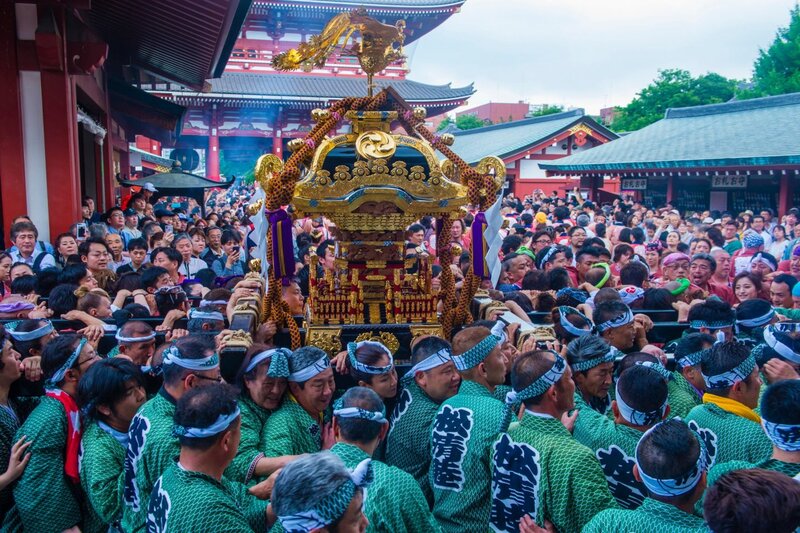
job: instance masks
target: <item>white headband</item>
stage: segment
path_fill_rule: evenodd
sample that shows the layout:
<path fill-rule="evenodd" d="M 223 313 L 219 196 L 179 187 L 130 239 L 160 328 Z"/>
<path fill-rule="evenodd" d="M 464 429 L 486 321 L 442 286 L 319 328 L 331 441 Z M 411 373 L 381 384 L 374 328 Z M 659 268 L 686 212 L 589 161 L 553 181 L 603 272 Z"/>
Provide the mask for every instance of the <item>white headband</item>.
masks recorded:
<path fill-rule="evenodd" d="M 138 337 L 125 337 L 121 335 L 120 330 L 118 330 L 115 337 L 118 343 L 130 343 L 147 342 L 156 338 L 156 334 L 153 330 L 148 334 L 144 336 Z"/>
<path fill-rule="evenodd" d="M 225 300 L 201 300 L 199 306 L 200 307 L 208 306 L 225 305 L 227 306 L 228 302 Z"/>
<path fill-rule="evenodd" d="M 775 335 L 774 327 L 770 326 L 764 329 L 763 335 L 765 343 L 773 350 L 789 361 L 790 361 L 796 364 L 800 364 L 800 354 L 795 353 L 792 347 L 784 344 L 779 341 Z"/>
<path fill-rule="evenodd" d="M 21 322 L 17 322 L 6 324 L 5 329 L 15 340 L 23 342 L 39 339 L 51 333 L 54 329 L 52 323 L 48 320 L 44 320 L 45 324 L 37 329 L 27 332 L 19 332 L 15 330 Z"/>
<path fill-rule="evenodd" d="M 218 311 L 209 311 L 211 312 L 202 311 L 198 310 L 200 309 L 192 308 L 189 313 L 189 318 L 192 319 L 210 320 L 217 321 L 224 321 L 225 319 L 222 314 Z"/>
<path fill-rule="evenodd" d="M 416 372 L 420 371 L 425 372 L 442 365 L 452 360 L 452 353 L 450 348 L 444 348 L 429 356 L 415 365 L 408 371 L 406 375 L 414 376 Z"/>
<path fill-rule="evenodd" d="M 183 358 L 178 348 L 174 344 L 164 351 L 162 356 L 164 365 L 170 365 L 174 364 L 181 367 L 189 370 L 202 371 L 214 369 L 219 367 L 219 356 L 215 353 L 208 357 L 199 359 L 189 359 Z"/>
<path fill-rule="evenodd" d="M 212 437 L 226 430 L 240 415 L 240 410 L 237 404 L 236 410 L 228 415 L 219 415 L 216 421 L 209 426 L 204 428 L 184 427 L 176 424 L 173 429 L 174 436 L 189 438 L 201 438 Z"/>
<path fill-rule="evenodd" d="M 288 381 L 297 382 L 303 382 L 308 381 L 329 368 L 330 368 L 330 360 L 326 354 L 311 365 L 295 372 L 291 373 L 288 378 Z"/>

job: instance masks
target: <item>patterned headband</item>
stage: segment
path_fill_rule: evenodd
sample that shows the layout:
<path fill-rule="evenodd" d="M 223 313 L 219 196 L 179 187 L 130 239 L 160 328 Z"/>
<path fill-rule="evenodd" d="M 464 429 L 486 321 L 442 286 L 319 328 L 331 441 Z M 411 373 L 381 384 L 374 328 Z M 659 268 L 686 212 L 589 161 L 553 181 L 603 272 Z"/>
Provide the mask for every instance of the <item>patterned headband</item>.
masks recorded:
<path fill-rule="evenodd" d="M 225 319 L 223 315 L 218 311 L 201 311 L 196 308 L 192 308 L 189 313 L 189 319 L 196 319 L 218 321 L 224 321 Z"/>
<path fill-rule="evenodd" d="M 608 350 L 604 355 L 597 357 L 574 363 L 570 365 L 573 371 L 578 372 L 587 371 L 601 364 L 615 361 L 618 356 L 625 355 L 621 351 L 611 345 Z"/>
<path fill-rule="evenodd" d="M 547 264 L 550 259 L 559 251 L 559 247 L 555 245 L 552 245 L 548 247 L 547 251 L 542 258 L 538 263 L 537 266 L 540 270 L 543 269 L 545 264 Z"/>
<path fill-rule="evenodd" d="M 667 398 L 660 407 L 652 411 L 646 412 L 638 410 L 628 405 L 624 400 L 619 387 L 619 382 L 618 380 L 615 388 L 616 394 L 615 399 L 621 415 L 625 420 L 634 425 L 641 426 L 649 426 L 661 421 L 664 417 L 668 404 Z"/>
<path fill-rule="evenodd" d="M 309 532 L 316 529 L 320 529 L 339 520 L 346 511 L 357 490 L 366 488 L 373 481 L 373 471 L 371 465 L 371 459 L 364 459 L 352 472 L 349 478 L 333 492 L 311 509 L 290 515 L 278 516 L 281 526 L 289 533 Z"/>
<path fill-rule="evenodd" d="M 598 332 L 602 333 L 607 330 L 615 328 L 624 326 L 630 323 L 634 320 L 633 314 L 630 309 L 626 309 L 624 313 L 614 318 L 608 320 L 596 326 Z"/>
<path fill-rule="evenodd" d="M 688 472 L 674 479 L 660 479 L 649 476 L 642 467 L 640 461 L 640 448 L 648 435 L 663 422 L 660 422 L 644 433 L 636 447 L 635 456 L 636 464 L 643 483 L 650 493 L 664 497 L 674 497 L 682 495 L 695 488 L 697 484 L 708 467 L 709 461 L 708 454 L 703 439 L 699 437 L 696 432 L 692 431 L 700 446 L 700 450 L 697 461 Z"/>
<path fill-rule="evenodd" d="M 512 405 L 519 402 L 523 402 L 531 398 L 537 397 L 545 393 L 552 386 L 560 380 L 566 370 L 567 362 L 560 355 L 555 352 L 550 352 L 555 355 L 555 359 L 550 369 L 521 391 L 516 391 L 513 389 L 506 394 L 505 401 L 506 405 Z"/>
<path fill-rule="evenodd" d="M 755 233 L 749 233 L 744 236 L 742 240 L 745 248 L 757 248 L 764 245 L 764 239 L 759 235 Z"/>
<path fill-rule="evenodd" d="M 54 331 L 54 328 L 52 324 L 49 320 L 42 320 L 46 323 L 38 328 L 28 332 L 20 332 L 16 330 L 23 321 L 17 321 L 5 324 L 5 329 L 11 336 L 15 340 L 23 342 L 35 340 L 43 337 Z"/>
<path fill-rule="evenodd" d="M 686 368 L 691 366 L 695 366 L 699 364 L 704 356 L 710 352 L 710 349 L 705 349 L 687 354 L 675 360 L 681 368 Z"/>
<path fill-rule="evenodd" d="M 592 321 L 582 313 L 573 307 L 567 306 L 558 306 L 559 316 L 559 323 L 563 329 L 572 335 L 579 337 L 591 334 L 594 332 L 594 325 Z M 580 317 L 588 329 L 579 328 L 572 324 L 567 318 L 570 315 Z"/>
<path fill-rule="evenodd" d="M 232 413 L 226 415 L 222 414 L 210 425 L 204 428 L 194 427 L 186 427 L 176 424 L 173 427 L 172 433 L 174 437 L 195 438 L 204 438 L 216 436 L 229 428 L 232 423 L 240 416 L 240 410 L 238 404 Z"/>
<path fill-rule="evenodd" d="M 193 359 L 184 358 L 177 346 L 173 344 L 164 351 L 162 356 L 163 360 L 163 365 L 176 365 L 189 370 L 202 371 L 215 369 L 219 367 L 219 356 L 215 353 L 205 358 Z"/>
<path fill-rule="evenodd" d="M 766 434 L 776 447 L 784 451 L 793 452 L 800 451 L 800 425 L 796 424 L 779 424 L 767 421 L 762 415 L 761 422 Z"/>
<path fill-rule="evenodd" d="M 752 318 L 746 319 L 741 319 L 737 318 L 736 323 L 738 326 L 751 328 L 763 326 L 768 324 L 773 319 L 775 315 L 775 311 L 771 308 L 767 313 L 759 317 Z"/>
<path fill-rule="evenodd" d="M 288 378 L 290 374 L 288 361 L 291 356 L 291 352 L 284 348 L 273 348 L 261 352 L 252 357 L 250 362 L 246 368 L 244 373 L 249 373 L 261 363 L 269 359 L 271 362 L 267 374 L 268 377 L 277 378 Z"/>
<path fill-rule="evenodd" d="M 698 330 L 702 328 L 712 330 L 716 330 L 728 328 L 733 326 L 735 324 L 732 322 L 723 320 L 715 321 L 696 320 L 692 320 L 690 323 L 690 328 Z"/>
<path fill-rule="evenodd" d="M 645 367 L 650 369 L 654 371 L 660 375 L 664 380 L 669 381 L 672 377 L 672 376 L 669 370 L 659 362 L 647 361 L 636 361 L 635 365 Z"/>
<path fill-rule="evenodd" d="M 452 352 L 450 348 L 446 347 L 429 356 L 415 365 L 405 374 L 401 380 L 403 382 L 410 382 L 414 377 L 417 372 L 425 372 L 431 370 L 449 362 L 452 361 Z"/>
<path fill-rule="evenodd" d="M 348 343 L 347 348 L 349 362 L 354 369 L 359 372 L 368 374 L 377 375 L 385 374 L 391 371 L 394 367 L 393 357 L 390 350 L 381 343 L 373 341 L 363 341 L 355 343 L 353 342 Z M 365 346 L 370 346 L 378 349 L 382 351 L 388 356 L 389 364 L 385 366 L 379 367 L 369 365 L 359 362 L 356 356 L 357 349 Z"/>
<path fill-rule="evenodd" d="M 701 371 L 705 384 L 708 389 L 719 389 L 731 387 L 737 383 L 745 380 L 752 372 L 756 366 L 756 362 L 753 354 L 749 356 L 732 369 L 717 375 L 708 376 Z"/>
<path fill-rule="evenodd" d="M 458 355 L 453 355 L 452 359 L 457 369 L 461 371 L 466 371 L 476 366 L 482 362 L 503 339 L 490 333 L 488 336 L 471 348 L 462 354 Z"/>
<path fill-rule="evenodd" d="M 768 257 L 765 257 L 763 253 L 759 252 L 751 258 L 750 263 L 751 268 L 754 263 L 761 263 L 767 265 L 773 271 L 777 270 L 778 265 Z"/>
<path fill-rule="evenodd" d="M 589 297 L 588 293 L 582 290 L 577 289 L 570 287 L 565 287 L 556 291 L 556 297 L 559 298 L 563 296 L 571 297 L 576 300 L 580 303 L 585 303 Z"/>
<path fill-rule="evenodd" d="M 287 381 L 296 382 L 305 382 L 313 378 L 324 371 L 330 368 L 330 361 L 327 355 L 324 355 L 312 364 L 304 368 L 290 374 Z"/>
<path fill-rule="evenodd" d="M 639 287 L 629 286 L 618 290 L 618 293 L 623 303 L 629 305 L 644 296 L 644 289 Z"/>
<path fill-rule="evenodd" d="M 765 343 L 772 349 L 787 360 L 796 364 L 800 364 L 800 355 L 794 351 L 793 347 L 780 341 L 776 335 L 776 331 L 773 326 L 769 326 L 764 329 L 763 336 Z"/>
<path fill-rule="evenodd" d="M 79 343 L 61 367 L 47 380 L 45 382 L 46 388 L 55 388 L 64 378 L 66 373 L 75 363 L 84 347 L 88 342 L 86 338 L 81 338 Z"/>
<path fill-rule="evenodd" d="M 340 418 L 353 418 L 382 423 L 387 423 L 385 407 L 382 403 L 380 411 L 371 411 L 358 407 L 343 407 L 343 403 L 342 398 L 338 398 L 334 404 L 333 415 Z"/>

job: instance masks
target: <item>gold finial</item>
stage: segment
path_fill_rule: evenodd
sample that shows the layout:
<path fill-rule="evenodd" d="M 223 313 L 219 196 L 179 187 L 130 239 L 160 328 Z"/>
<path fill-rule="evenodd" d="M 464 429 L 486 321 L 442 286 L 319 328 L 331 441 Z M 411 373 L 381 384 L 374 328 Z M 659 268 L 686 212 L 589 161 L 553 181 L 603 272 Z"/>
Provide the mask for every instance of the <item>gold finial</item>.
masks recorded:
<path fill-rule="evenodd" d="M 441 135 L 441 142 L 447 146 L 451 146 L 454 144 L 455 140 L 455 136 L 451 134 L 447 133 Z"/>
<path fill-rule="evenodd" d="M 426 118 L 427 114 L 426 108 L 422 107 L 414 107 L 412 111 L 414 117 L 419 120 L 423 120 Z"/>

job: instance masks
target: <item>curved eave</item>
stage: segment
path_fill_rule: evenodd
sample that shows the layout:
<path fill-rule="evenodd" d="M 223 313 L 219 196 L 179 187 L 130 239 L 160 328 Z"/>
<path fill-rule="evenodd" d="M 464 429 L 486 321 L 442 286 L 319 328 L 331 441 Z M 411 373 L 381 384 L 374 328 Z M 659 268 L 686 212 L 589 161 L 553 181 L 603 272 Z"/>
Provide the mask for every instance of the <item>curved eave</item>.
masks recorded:
<path fill-rule="evenodd" d="M 547 170 L 578 173 L 587 172 L 620 171 L 660 169 L 684 169 L 738 167 L 762 167 L 792 165 L 800 165 L 800 155 L 760 157 L 746 158 L 735 158 L 700 160 L 627 162 L 613 163 L 608 163 L 600 165 L 559 165 L 555 163 L 539 163 L 540 168 Z"/>
<path fill-rule="evenodd" d="M 254 1 L 252 7 L 253 11 L 286 7 L 311 9 L 323 11 L 339 12 L 349 9 L 365 8 L 368 12 L 389 13 L 441 13 L 452 12 L 460 8 L 466 0 L 447 0 L 428 2 L 402 2 L 359 0 L 343 0 L 339 1 L 327 0 L 302 0 L 284 1 L 279 0 L 275 1 Z"/>

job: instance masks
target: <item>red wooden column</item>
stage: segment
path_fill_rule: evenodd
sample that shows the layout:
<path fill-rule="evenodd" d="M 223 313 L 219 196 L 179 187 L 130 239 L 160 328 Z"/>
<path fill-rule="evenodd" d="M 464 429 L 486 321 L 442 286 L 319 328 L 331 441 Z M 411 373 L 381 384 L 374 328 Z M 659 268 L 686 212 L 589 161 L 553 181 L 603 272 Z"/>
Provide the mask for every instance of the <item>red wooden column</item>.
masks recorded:
<path fill-rule="evenodd" d="M 15 8 L 13 2 L 0 2 L 0 81 L 0 116 L 3 120 L 3 130 L 0 136 L 0 196 L 2 200 L 2 219 L 3 236 L 7 237 L 12 219 L 27 210 L 22 122 L 20 103 L 20 91 L 17 54 Z"/>
<path fill-rule="evenodd" d="M 209 121 L 209 133 L 208 150 L 206 160 L 206 177 L 218 181 L 220 180 L 219 147 L 219 142 L 217 126 L 217 115 L 216 104 L 212 104 Z"/>
<path fill-rule="evenodd" d="M 778 217 L 781 217 L 787 213 L 793 206 L 792 204 L 793 200 L 795 178 L 792 171 L 784 171 L 780 178 L 780 182 L 778 206 Z"/>
<path fill-rule="evenodd" d="M 671 175 L 667 177 L 667 184 L 666 199 L 667 203 L 672 203 L 673 206 L 675 201 L 674 188 L 674 176 Z"/>

